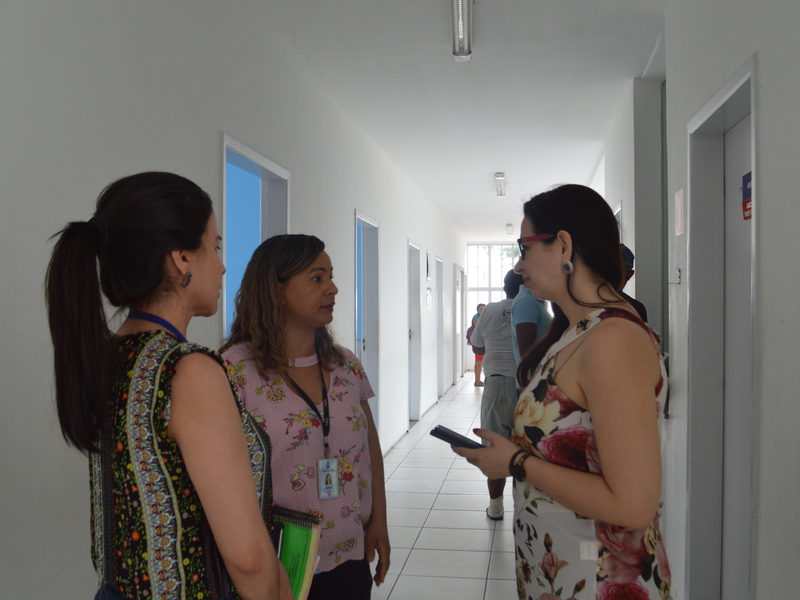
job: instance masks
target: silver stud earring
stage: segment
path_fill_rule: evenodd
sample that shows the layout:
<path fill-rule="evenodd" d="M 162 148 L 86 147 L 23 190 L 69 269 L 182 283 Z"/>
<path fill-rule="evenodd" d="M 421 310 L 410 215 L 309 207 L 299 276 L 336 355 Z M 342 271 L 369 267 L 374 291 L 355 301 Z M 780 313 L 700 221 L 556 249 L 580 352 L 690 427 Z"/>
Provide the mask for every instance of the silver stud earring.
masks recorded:
<path fill-rule="evenodd" d="M 572 274 L 574 271 L 574 265 L 571 260 L 564 260 L 561 264 L 561 268 L 564 273 L 568 275 Z"/>
<path fill-rule="evenodd" d="M 183 277 L 181 283 L 181 287 L 184 288 L 188 287 L 189 283 L 191 282 L 192 276 L 191 272 L 187 272 Z"/>

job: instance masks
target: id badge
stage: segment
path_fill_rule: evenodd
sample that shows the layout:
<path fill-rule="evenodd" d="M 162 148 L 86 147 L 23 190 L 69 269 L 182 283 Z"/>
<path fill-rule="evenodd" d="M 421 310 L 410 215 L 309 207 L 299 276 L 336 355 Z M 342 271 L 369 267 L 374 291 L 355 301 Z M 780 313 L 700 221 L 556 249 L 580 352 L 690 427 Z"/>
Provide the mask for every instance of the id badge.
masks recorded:
<path fill-rule="evenodd" d="M 322 459 L 318 460 L 318 480 L 319 498 L 323 500 L 326 499 L 337 498 L 339 494 L 338 459 L 334 458 Z"/>

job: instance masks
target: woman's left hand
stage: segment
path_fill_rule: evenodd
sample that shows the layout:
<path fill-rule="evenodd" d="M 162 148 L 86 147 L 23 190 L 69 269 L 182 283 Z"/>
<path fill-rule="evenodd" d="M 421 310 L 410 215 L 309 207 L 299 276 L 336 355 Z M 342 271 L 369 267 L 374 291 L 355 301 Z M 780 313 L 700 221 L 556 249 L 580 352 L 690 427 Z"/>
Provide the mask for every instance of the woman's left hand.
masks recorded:
<path fill-rule="evenodd" d="M 378 562 L 373 580 L 378 587 L 383 582 L 390 565 L 390 550 L 391 552 L 386 519 L 375 518 L 370 521 L 365 534 L 366 554 L 367 559 L 370 563 L 374 560 L 376 549 L 378 554 Z"/>
<path fill-rule="evenodd" d="M 475 429 L 474 433 L 479 437 L 490 442 L 491 446 L 478 449 L 473 449 L 451 446 L 455 453 L 466 458 L 469 463 L 476 466 L 490 479 L 503 479 L 509 476 L 509 462 L 514 453 L 519 450 L 519 446 L 502 436 L 487 429 Z"/>

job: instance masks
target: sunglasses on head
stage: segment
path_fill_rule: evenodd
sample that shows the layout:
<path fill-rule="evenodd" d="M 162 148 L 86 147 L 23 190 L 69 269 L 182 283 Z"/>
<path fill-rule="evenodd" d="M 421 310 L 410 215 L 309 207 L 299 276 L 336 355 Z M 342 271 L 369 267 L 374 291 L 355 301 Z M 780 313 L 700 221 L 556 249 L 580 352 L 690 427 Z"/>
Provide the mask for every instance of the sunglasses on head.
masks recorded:
<path fill-rule="evenodd" d="M 522 244 L 528 242 L 546 240 L 555 237 L 555 234 L 540 234 L 517 239 L 517 242 L 519 247 L 520 255 L 520 259 L 523 260 L 525 259 L 526 249 Z"/>

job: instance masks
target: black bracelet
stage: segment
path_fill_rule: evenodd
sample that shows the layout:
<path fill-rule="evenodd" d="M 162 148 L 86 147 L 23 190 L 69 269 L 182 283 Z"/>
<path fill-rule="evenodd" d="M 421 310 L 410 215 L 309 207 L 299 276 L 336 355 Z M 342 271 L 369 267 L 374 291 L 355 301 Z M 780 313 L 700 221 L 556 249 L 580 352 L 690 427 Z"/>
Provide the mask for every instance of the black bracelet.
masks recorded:
<path fill-rule="evenodd" d="M 522 465 L 515 465 L 517 457 L 521 454 L 525 454 L 525 457 L 523 459 L 523 465 L 525 459 L 531 455 L 524 449 L 521 449 L 513 454 L 509 462 L 509 472 L 511 476 L 520 481 L 524 480 L 526 476 L 526 473 Z"/>

